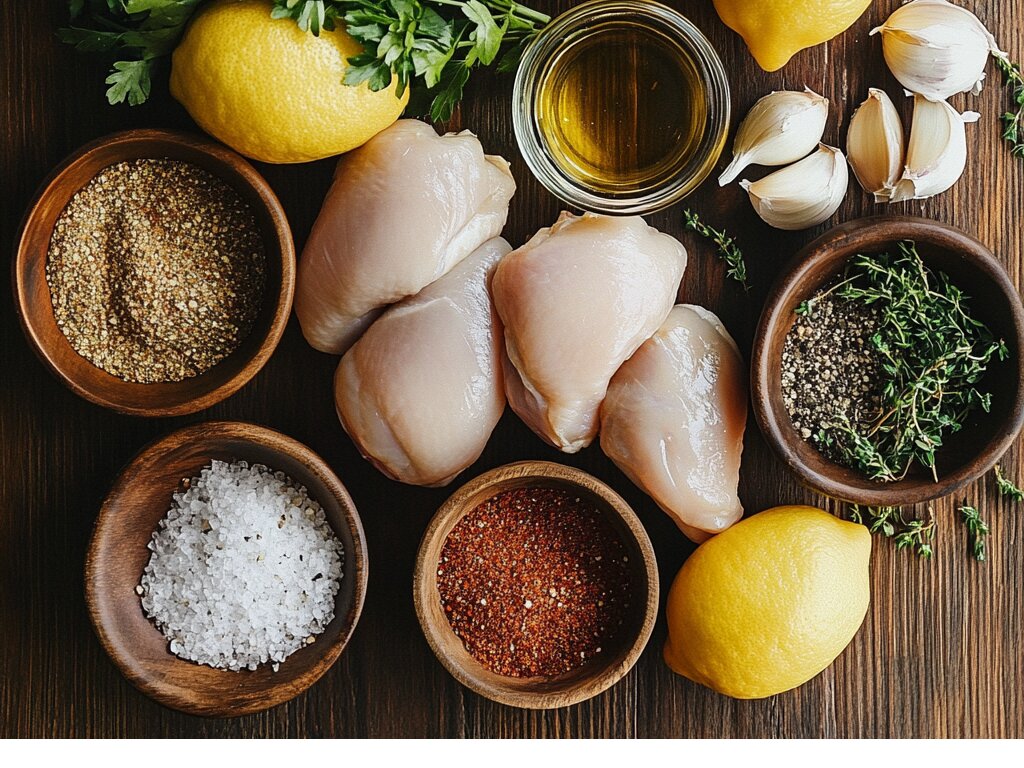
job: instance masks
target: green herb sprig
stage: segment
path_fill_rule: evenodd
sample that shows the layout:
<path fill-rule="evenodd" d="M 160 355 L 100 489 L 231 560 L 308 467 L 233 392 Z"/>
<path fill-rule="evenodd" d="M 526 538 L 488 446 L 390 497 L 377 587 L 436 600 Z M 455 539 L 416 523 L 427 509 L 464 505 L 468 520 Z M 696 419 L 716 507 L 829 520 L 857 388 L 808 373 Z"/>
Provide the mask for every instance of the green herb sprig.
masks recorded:
<path fill-rule="evenodd" d="M 1016 156 L 1024 158 L 1024 73 L 1019 65 L 1002 55 L 996 57 L 996 63 L 1002 72 L 1005 85 L 1009 88 L 1011 100 L 1017 109 L 1005 112 L 1001 117 L 1004 128 L 1003 137 L 1011 146 L 1011 153 Z"/>
<path fill-rule="evenodd" d="M 969 414 L 977 409 L 990 410 L 992 396 L 977 386 L 992 358 L 1005 359 L 1009 353 L 1005 345 L 967 311 L 966 297 L 943 272 L 932 272 L 925 266 L 912 242 L 901 242 L 895 255 L 858 255 L 850 262 L 845 279 L 833 289 L 840 298 L 879 308 L 880 326 L 870 341 L 881 356 L 886 381 L 881 396 L 881 407 L 865 429 L 840 416 L 816 435 L 817 441 L 835 448 L 843 462 L 878 481 L 900 480 L 916 462 L 927 468 L 937 480 L 936 454 L 947 436 L 962 429 Z M 814 305 L 805 304 L 796 311 L 811 314 Z"/>
<path fill-rule="evenodd" d="M 432 120 L 449 120 L 473 69 L 496 64 L 499 71 L 513 71 L 527 43 L 547 24 L 551 17 L 511 0 L 273 0 L 269 14 L 275 19 L 292 19 L 301 29 L 316 36 L 343 23 L 349 35 L 363 45 L 363 51 L 350 59 L 343 83 L 351 87 L 365 82 L 372 91 L 384 90 L 396 79 L 399 96 L 415 84 L 409 114 L 429 114 Z M 115 62 L 108 80 L 107 98 L 112 105 L 126 101 L 131 105 L 142 104 L 150 95 L 153 67 L 174 50 L 190 17 L 204 0 L 68 0 L 73 24 L 57 33 L 61 40 L 84 52 L 118 53 L 126 58 Z"/>
<path fill-rule="evenodd" d="M 726 275 L 739 283 L 745 291 L 749 291 L 750 287 L 747 281 L 747 269 L 743 255 L 734 238 L 726 234 L 724 230 L 717 230 L 704 224 L 696 213 L 686 208 L 683 212 L 686 229 L 693 231 L 702 237 L 710 240 L 716 245 L 716 254 L 727 266 Z"/>
<path fill-rule="evenodd" d="M 1000 465 L 996 464 L 994 468 L 995 476 L 998 490 L 1001 496 L 1009 498 L 1011 501 L 1019 503 L 1024 501 L 1024 491 L 1010 480 L 1006 478 Z"/>
<path fill-rule="evenodd" d="M 967 529 L 969 553 L 976 561 L 985 561 L 987 556 L 986 551 L 986 537 L 991 533 L 987 524 L 981 517 L 978 508 L 968 505 L 966 498 L 958 508 L 961 518 Z"/>
<path fill-rule="evenodd" d="M 906 549 L 915 552 L 919 557 L 929 558 L 934 554 L 932 545 L 936 529 L 936 523 L 929 507 L 927 520 L 916 518 L 907 519 L 902 508 L 892 506 L 872 507 L 853 504 L 849 508 L 849 516 L 852 521 L 866 526 L 870 533 L 892 539 L 898 551 Z"/>

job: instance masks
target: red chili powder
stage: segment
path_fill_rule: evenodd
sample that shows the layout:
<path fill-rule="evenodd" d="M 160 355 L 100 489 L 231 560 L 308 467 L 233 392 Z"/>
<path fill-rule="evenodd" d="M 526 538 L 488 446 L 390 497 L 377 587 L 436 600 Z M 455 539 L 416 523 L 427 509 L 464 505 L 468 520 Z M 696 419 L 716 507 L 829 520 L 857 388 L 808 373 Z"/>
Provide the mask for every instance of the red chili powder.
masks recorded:
<path fill-rule="evenodd" d="M 497 494 L 466 514 L 447 536 L 438 565 L 437 582 L 442 607 L 452 628 L 472 656 L 493 672 L 510 677 L 556 676 L 578 668 L 600 654 L 610 652 L 629 607 L 629 559 L 619 536 L 595 507 L 569 491 L 550 488 L 520 488 Z"/>

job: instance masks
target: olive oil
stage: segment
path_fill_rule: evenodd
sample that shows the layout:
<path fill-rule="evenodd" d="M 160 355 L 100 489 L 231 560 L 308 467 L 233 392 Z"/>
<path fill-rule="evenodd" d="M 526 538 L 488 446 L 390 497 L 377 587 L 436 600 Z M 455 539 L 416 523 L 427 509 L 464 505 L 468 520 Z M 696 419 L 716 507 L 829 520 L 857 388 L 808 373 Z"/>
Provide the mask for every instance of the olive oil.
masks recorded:
<path fill-rule="evenodd" d="M 566 43 L 548 63 L 540 77 L 534 103 L 535 121 L 547 154 L 562 173 L 580 185 L 599 194 L 613 196 L 646 190 L 666 183 L 699 152 L 708 118 L 708 100 L 703 79 L 690 53 L 675 40 L 649 25 L 621 22 L 584 29 Z"/>

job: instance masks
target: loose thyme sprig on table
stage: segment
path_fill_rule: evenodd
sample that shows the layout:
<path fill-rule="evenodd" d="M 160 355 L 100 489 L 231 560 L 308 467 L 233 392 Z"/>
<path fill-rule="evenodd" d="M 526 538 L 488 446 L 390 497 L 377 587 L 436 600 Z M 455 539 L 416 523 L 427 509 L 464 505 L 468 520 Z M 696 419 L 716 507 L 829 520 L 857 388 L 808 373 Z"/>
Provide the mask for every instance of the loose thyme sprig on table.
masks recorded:
<path fill-rule="evenodd" d="M 1011 144 L 1011 153 L 1016 156 L 1024 158 L 1024 74 L 1019 64 L 1012 63 L 1008 57 L 996 56 L 996 62 L 1003 74 L 1004 83 L 1010 90 L 1011 99 L 1016 106 L 1016 110 L 1007 111 L 1001 116 L 1004 126 L 1003 138 Z"/>
<path fill-rule="evenodd" d="M 884 384 L 879 413 L 869 420 L 867 428 L 854 424 L 842 413 L 815 435 L 816 442 L 829 448 L 846 464 L 879 481 L 901 480 L 916 462 L 922 464 L 938 479 L 935 455 L 947 436 L 962 429 L 969 414 L 979 408 L 988 412 L 992 397 L 977 386 L 992 358 L 1006 359 L 1007 346 L 970 314 L 964 303 L 967 298 L 944 273 L 930 271 L 924 264 L 912 242 L 900 242 L 897 254 L 859 255 L 852 259 L 844 279 L 832 289 L 839 298 L 880 308 L 880 326 L 870 341 L 883 357 Z M 814 313 L 813 303 L 805 303 L 796 312 L 805 314 Z"/>
<path fill-rule="evenodd" d="M 747 269 L 741 250 L 736 244 L 734 238 L 728 235 L 722 230 L 716 230 L 704 224 L 696 213 L 689 209 L 683 211 L 686 228 L 711 241 L 716 245 L 716 254 L 727 266 L 726 275 L 740 283 L 745 291 L 749 291 L 750 287 L 747 281 Z"/>
<path fill-rule="evenodd" d="M 383 90 L 397 77 L 399 96 L 415 83 L 414 98 L 407 111 L 411 114 L 430 114 L 432 120 L 447 120 L 460 100 L 472 69 L 497 63 L 498 71 L 513 71 L 527 43 L 551 20 L 549 16 L 510 0 L 274 0 L 269 14 L 274 18 L 294 20 L 302 30 L 315 35 L 343 23 L 349 35 L 363 45 L 363 52 L 351 58 L 343 83 L 351 87 L 366 82 L 372 91 Z M 150 96 L 153 66 L 173 51 L 193 13 L 204 0 L 68 0 L 73 25 L 58 31 L 59 38 L 82 52 L 116 52 L 126 58 L 115 62 L 107 81 L 109 103 L 141 104 Z"/>
<path fill-rule="evenodd" d="M 988 525 L 981 517 L 976 507 L 968 505 L 966 498 L 958 508 L 961 518 L 967 529 L 969 552 L 976 561 L 986 561 L 986 538 L 990 532 Z"/>
<path fill-rule="evenodd" d="M 870 533 L 893 539 L 898 550 L 908 549 L 914 551 L 919 557 L 930 558 L 933 553 L 932 544 L 936 529 L 936 523 L 929 506 L 927 521 L 916 518 L 907 520 L 901 507 L 874 507 L 851 504 L 848 511 L 851 521 L 867 526 Z"/>
<path fill-rule="evenodd" d="M 996 464 L 994 468 L 997 486 L 1000 495 L 1008 498 L 1012 501 L 1017 503 L 1024 502 L 1024 490 L 1022 490 L 1005 476 L 1000 465 Z"/>

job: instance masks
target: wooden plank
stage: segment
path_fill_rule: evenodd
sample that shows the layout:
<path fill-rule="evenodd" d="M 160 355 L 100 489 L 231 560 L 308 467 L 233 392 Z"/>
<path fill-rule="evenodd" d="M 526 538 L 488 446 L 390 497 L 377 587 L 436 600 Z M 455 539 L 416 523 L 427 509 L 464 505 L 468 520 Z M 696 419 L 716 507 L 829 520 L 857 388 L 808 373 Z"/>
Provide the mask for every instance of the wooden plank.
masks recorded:
<path fill-rule="evenodd" d="M 799 737 L 1024 736 L 1020 681 L 1024 678 L 1023 511 L 999 499 L 990 477 L 962 494 L 982 507 L 992 528 L 989 563 L 970 562 L 952 498 L 931 505 L 940 529 L 934 560 L 925 563 L 878 541 L 872 558 L 872 605 L 856 639 L 833 667 L 798 690 L 758 702 L 734 702 L 670 673 L 659 657 L 666 630 L 662 619 L 638 665 L 618 686 L 589 702 L 554 712 L 521 712 L 478 698 L 455 683 L 431 654 L 412 613 L 411 572 L 419 537 L 446 491 L 404 487 L 387 481 L 364 464 L 336 422 L 329 389 L 334 360 L 307 347 L 293 321 L 271 363 L 241 393 L 204 413 L 182 419 L 142 420 L 116 416 L 77 399 L 50 377 L 29 350 L 9 309 L 0 320 L 0 600 L 0 736 L 347 736 L 472 737 L 637 736 Z M 182 424 L 215 418 L 249 419 L 281 430 L 312 446 L 336 468 L 363 514 L 372 573 L 364 615 L 351 645 L 337 665 L 305 695 L 268 713 L 232 720 L 203 720 L 165 710 L 129 687 L 103 653 L 90 628 L 82 597 L 82 563 L 93 518 L 116 472 L 145 442 Z M 35 186 L 66 153 L 98 135 L 131 126 L 192 128 L 191 121 L 158 80 L 151 103 L 136 109 L 107 107 L 103 98 L 104 63 L 79 57 L 54 40 L 66 3 L 55 0 L 28 14 L 16 3 L 0 3 L 0 241 L 10 246 Z M 900 0 L 878 0 L 853 28 L 831 43 L 798 54 L 785 69 L 768 75 L 756 67 L 739 38 L 720 23 L 710 3 L 674 0 L 711 38 L 733 76 L 734 125 L 756 99 L 771 90 L 809 85 L 833 102 L 825 141 L 844 145 L 846 123 L 870 85 L 902 92 L 884 65 L 878 39 L 867 34 Z M 992 247 L 1019 285 L 1024 254 L 1020 201 L 1024 198 L 1024 163 L 1009 156 L 995 119 L 1007 102 L 994 69 L 980 98 L 957 96 L 953 105 L 982 112 L 982 123 L 968 127 L 971 161 L 954 190 L 931 201 L 899 204 L 894 211 L 924 215 L 960 226 Z M 829 225 L 803 233 L 779 233 L 760 223 L 737 185 L 721 189 L 708 182 L 687 204 L 738 236 L 748 258 L 754 289 L 747 297 L 726 281 L 708 246 L 683 232 L 679 206 L 649 218 L 654 226 L 680 236 L 692 253 L 680 297 L 717 311 L 747 351 L 762 299 L 786 257 Z M 486 74 L 473 81 L 451 128 L 471 127 L 488 150 L 510 159 L 519 186 L 505 235 L 516 245 L 553 220 L 561 206 L 530 177 L 511 136 L 509 77 Z M 692 548 L 670 522 L 593 447 L 570 458 L 544 446 L 509 412 L 469 476 L 514 459 L 550 459 L 578 466 L 608 481 L 633 504 L 653 538 L 666 586 Z M 780 503 L 826 503 L 798 486 L 769 452 L 752 423 L 748 434 L 740 496 L 750 512 Z M 317 212 L 334 165 L 331 161 L 291 167 L 260 166 L 286 205 L 300 247 Z M 1014 0 L 968 2 L 1018 60 L 1024 57 L 1024 35 Z M 880 211 L 854 186 L 833 223 Z M 1014 477 L 1024 473 L 1016 447 L 1003 463 Z M 536 3 L 545 10 L 569 7 L 564 1 Z M 0 300 L 11 307 L 10 286 L 4 280 Z M 897 98 L 898 109 L 909 119 L 909 103 Z"/>

